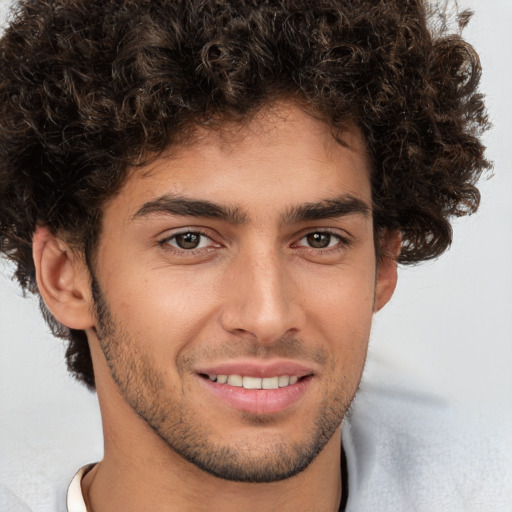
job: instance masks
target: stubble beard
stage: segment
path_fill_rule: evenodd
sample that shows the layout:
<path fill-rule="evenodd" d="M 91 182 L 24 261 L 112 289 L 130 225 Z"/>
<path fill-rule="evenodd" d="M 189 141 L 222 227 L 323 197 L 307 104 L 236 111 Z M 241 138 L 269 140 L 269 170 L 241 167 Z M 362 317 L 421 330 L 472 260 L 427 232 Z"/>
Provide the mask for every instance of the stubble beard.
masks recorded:
<path fill-rule="evenodd" d="M 96 333 L 112 377 L 125 401 L 132 409 L 172 451 L 202 470 L 221 479 L 238 482 L 263 483 L 275 482 L 292 477 L 306 469 L 325 446 L 341 424 L 358 387 L 348 386 L 342 375 L 331 393 L 324 397 L 318 408 L 315 420 L 310 423 L 309 431 L 300 443 L 281 440 L 269 440 L 263 431 L 257 442 L 235 446 L 220 442 L 208 428 L 208 419 L 197 415 L 181 396 L 182 390 L 171 389 L 148 355 L 135 350 L 136 344 L 127 332 L 123 330 L 113 317 L 97 280 L 93 277 L 92 288 L 97 324 Z M 266 420 L 259 415 L 245 414 L 242 421 L 252 425 L 264 424 Z M 286 340 L 286 346 L 293 345 L 294 340 Z"/>

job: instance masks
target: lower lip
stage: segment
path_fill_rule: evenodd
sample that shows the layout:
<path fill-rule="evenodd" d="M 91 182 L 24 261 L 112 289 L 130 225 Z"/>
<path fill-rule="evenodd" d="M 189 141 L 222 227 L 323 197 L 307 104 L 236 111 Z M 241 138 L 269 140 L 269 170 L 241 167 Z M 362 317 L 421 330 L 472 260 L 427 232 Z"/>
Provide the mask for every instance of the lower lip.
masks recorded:
<path fill-rule="evenodd" d="M 211 392 L 218 397 L 231 406 L 243 412 L 258 414 L 270 414 L 282 412 L 302 399 L 308 389 L 312 376 L 307 376 L 296 383 L 285 387 L 271 390 L 249 390 L 242 387 L 237 387 L 226 384 L 220 384 L 201 377 L 201 379 Z"/>

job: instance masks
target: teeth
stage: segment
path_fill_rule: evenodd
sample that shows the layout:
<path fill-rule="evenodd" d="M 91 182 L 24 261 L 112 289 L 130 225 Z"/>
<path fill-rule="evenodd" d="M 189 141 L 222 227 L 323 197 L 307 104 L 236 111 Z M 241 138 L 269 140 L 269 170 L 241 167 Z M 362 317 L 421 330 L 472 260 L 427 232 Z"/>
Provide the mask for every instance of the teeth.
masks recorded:
<path fill-rule="evenodd" d="M 277 377 L 263 378 L 262 381 L 262 389 L 278 389 L 279 387 L 279 377 L 275 376 Z"/>
<path fill-rule="evenodd" d="M 212 374 L 207 377 L 212 381 L 222 384 L 226 384 L 237 387 L 242 387 L 246 389 L 262 389 L 269 390 L 276 389 L 295 384 L 298 380 L 298 376 L 290 376 L 286 375 L 262 378 L 257 377 L 234 375 L 216 375 Z"/>
<path fill-rule="evenodd" d="M 241 376 L 237 375 L 229 375 L 227 379 L 227 384 L 232 385 L 230 386 L 242 387 L 243 385 L 243 380 Z"/>
<path fill-rule="evenodd" d="M 278 379 L 278 386 L 281 387 L 285 387 L 289 385 L 290 383 L 290 377 L 288 376 L 279 376 Z"/>
<path fill-rule="evenodd" d="M 261 378 L 245 376 L 243 378 L 243 384 L 242 384 L 245 389 L 261 389 L 262 385 L 262 380 Z"/>

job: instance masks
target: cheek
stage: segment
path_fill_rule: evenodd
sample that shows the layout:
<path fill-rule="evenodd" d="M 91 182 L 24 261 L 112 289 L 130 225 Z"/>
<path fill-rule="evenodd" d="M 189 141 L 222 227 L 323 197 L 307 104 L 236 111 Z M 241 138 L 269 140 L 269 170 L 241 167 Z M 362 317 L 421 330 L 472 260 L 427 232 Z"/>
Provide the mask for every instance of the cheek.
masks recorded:
<path fill-rule="evenodd" d="M 118 271 L 117 276 L 132 275 L 131 279 L 112 278 L 106 279 L 105 292 L 111 312 L 115 320 L 137 345 L 141 349 L 148 348 L 158 358 L 174 358 L 179 351 L 198 335 L 204 325 L 213 315 L 215 299 L 215 293 L 212 293 L 212 284 L 203 277 L 187 272 L 173 272 L 163 269 L 151 273 L 151 277 Z"/>
<path fill-rule="evenodd" d="M 351 375 L 355 378 L 361 373 L 365 359 L 373 315 L 373 308 L 375 289 L 375 276 L 370 267 L 346 267 L 341 269 L 336 273 L 321 281 L 305 283 L 303 293 L 304 308 L 307 314 L 308 335 L 320 337 L 327 344 L 336 368 L 342 368 L 345 375 Z"/>
<path fill-rule="evenodd" d="M 371 264 L 366 265 L 362 264 L 358 265 L 348 264 L 332 268 L 320 269 L 315 273 L 299 275 L 296 280 L 300 295 L 303 299 L 304 308 L 316 315 L 323 318 L 325 323 L 336 324 L 343 326 L 363 327 L 371 322 L 375 292 L 375 273 Z"/>

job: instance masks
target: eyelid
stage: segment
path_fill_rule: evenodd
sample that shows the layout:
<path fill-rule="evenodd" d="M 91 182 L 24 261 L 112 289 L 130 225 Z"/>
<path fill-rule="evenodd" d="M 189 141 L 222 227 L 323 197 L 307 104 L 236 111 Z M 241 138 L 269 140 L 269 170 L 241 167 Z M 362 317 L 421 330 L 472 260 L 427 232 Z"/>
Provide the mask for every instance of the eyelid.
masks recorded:
<path fill-rule="evenodd" d="M 217 241 L 218 236 L 213 235 L 209 230 L 201 227 L 191 226 L 186 226 L 171 230 L 167 230 L 162 233 L 156 243 L 165 249 L 180 254 L 185 254 L 192 255 L 199 252 L 205 252 L 214 248 L 219 248 L 224 245 Z M 305 229 L 294 237 L 294 241 L 289 246 L 317 253 L 325 253 L 338 251 L 347 248 L 353 243 L 352 236 L 343 229 L 327 227 L 315 228 L 314 227 Z M 190 249 L 183 249 L 177 246 L 171 245 L 169 241 L 180 235 L 187 233 L 194 233 L 206 238 L 211 242 L 207 247 L 201 247 Z M 339 241 L 333 246 L 322 248 L 316 248 L 298 244 L 301 240 L 315 233 L 331 235 Z"/>
<path fill-rule="evenodd" d="M 338 239 L 344 246 L 349 246 L 352 242 L 352 236 L 345 231 L 340 232 L 341 230 L 333 228 L 323 227 L 325 228 L 316 228 L 308 229 L 299 234 L 296 238 L 296 241 L 291 245 L 297 244 L 303 239 L 310 235 L 317 233 L 322 234 L 327 234 L 332 236 Z M 336 247 L 330 247 L 322 249 L 317 249 L 310 247 L 308 248 L 317 251 L 333 249 Z"/>
<path fill-rule="evenodd" d="M 196 251 L 203 251 L 213 247 L 221 247 L 221 244 L 217 242 L 210 232 L 202 228 L 191 226 L 181 228 L 177 228 L 174 230 L 166 230 L 159 238 L 157 242 L 159 246 L 170 248 L 168 249 L 178 253 L 183 253 L 192 254 Z M 186 234 L 188 233 L 197 234 L 210 240 L 211 244 L 207 247 L 203 247 L 191 249 L 184 249 L 172 245 L 168 242 L 180 235 Z"/>

